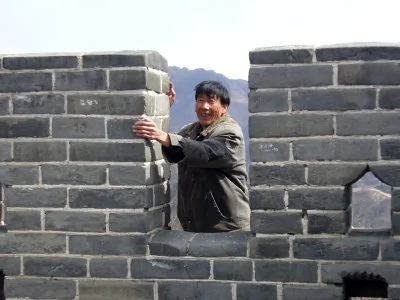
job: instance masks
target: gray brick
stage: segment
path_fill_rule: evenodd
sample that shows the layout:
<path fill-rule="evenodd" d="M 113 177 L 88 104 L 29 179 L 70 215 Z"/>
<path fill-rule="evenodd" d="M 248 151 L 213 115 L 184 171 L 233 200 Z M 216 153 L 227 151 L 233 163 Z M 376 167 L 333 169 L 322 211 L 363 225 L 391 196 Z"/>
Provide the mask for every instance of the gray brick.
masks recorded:
<path fill-rule="evenodd" d="M 44 184 L 60 184 L 83 185 L 100 185 L 106 183 L 106 170 L 105 166 L 75 165 L 43 165 L 42 168 L 42 178 Z"/>
<path fill-rule="evenodd" d="M 391 207 L 392 211 L 400 211 L 400 188 L 392 188 L 392 200 Z"/>
<path fill-rule="evenodd" d="M 400 85 L 400 63 L 396 62 L 376 62 L 372 63 L 368 62 L 362 62 L 364 63 L 339 64 L 338 69 L 338 81 L 339 85 Z"/>
<path fill-rule="evenodd" d="M 372 88 L 329 88 L 327 89 L 310 89 L 292 90 L 292 105 L 293 111 L 303 110 L 316 111 L 330 110 L 337 111 L 371 109 L 375 109 L 376 89 Z"/>
<path fill-rule="evenodd" d="M 161 75 L 152 70 L 138 69 L 134 69 L 130 70 L 110 70 L 110 89 L 115 90 L 136 90 L 143 89 L 152 90 L 159 93 L 163 92 L 162 87 L 162 82 Z"/>
<path fill-rule="evenodd" d="M 394 235 L 400 235 L 400 213 L 396 212 L 393 212 L 392 215 L 392 231 Z"/>
<path fill-rule="evenodd" d="M 66 161 L 67 157 L 67 147 L 65 142 L 39 142 L 32 141 L 28 142 L 14 142 L 14 161 L 25 162 L 33 162 Z"/>
<path fill-rule="evenodd" d="M 339 185 L 344 186 L 350 183 L 355 180 L 364 172 L 366 168 L 366 164 L 329 163 L 330 164 L 310 164 L 308 167 L 308 183 L 312 185 Z"/>
<path fill-rule="evenodd" d="M 252 188 L 250 191 L 250 206 L 252 210 L 263 209 L 265 210 L 270 209 L 277 209 L 277 210 L 285 208 L 284 195 L 284 189 L 256 189 Z"/>
<path fill-rule="evenodd" d="M 114 118 L 116 119 L 109 119 L 107 122 L 107 134 L 109 139 L 128 139 L 137 138 L 142 139 L 132 132 L 132 126 L 135 122 L 139 120 L 139 118 L 127 119 L 120 119 Z M 162 120 L 163 119 L 156 119 L 152 118 L 158 127 L 158 128 L 163 129 L 161 124 Z"/>
<path fill-rule="evenodd" d="M 65 188 L 53 188 L 49 189 L 45 188 L 7 188 L 4 190 L 5 194 L 5 198 L 8 207 L 65 207 L 66 203 L 67 193 Z"/>
<path fill-rule="evenodd" d="M 327 115 L 306 114 L 294 115 L 251 115 L 249 118 L 249 132 L 251 138 L 260 138 L 283 137 L 297 137 L 306 136 L 333 135 L 333 122 L 332 117 Z"/>
<path fill-rule="evenodd" d="M 396 160 L 400 159 L 400 153 L 399 149 L 400 145 L 400 139 L 386 139 L 380 141 L 382 159 L 387 160 Z"/>
<path fill-rule="evenodd" d="M 157 228 L 163 227 L 164 222 L 164 217 L 162 209 L 159 209 L 141 213 L 110 213 L 109 220 L 109 224 L 110 232 L 140 232 L 144 233 L 149 232 Z"/>
<path fill-rule="evenodd" d="M 69 204 L 71 208 L 95 208 L 104 209 L 108 208 L 113 209 L 124 209 L 147 208 L 152 206 L 152 190 L 141 188 L 139 189 L 71 189 L 69 193 L 70 202 Z"/>
<path fill-rule="evenodd" d="M 381 241 L 382 255 L 382 260 L 393 261 L 400 260 L 400 241 L 391 239 L 389 240 L 385 240 Z M 398 217 L 398 213 L 396 216 Z"/>
<path fill-rule="evenodd" d="M 45 230 L 60 231 L 87 232 L 106 232 L 106 217 L 104 213 L 91 212 L 69 211 L 45 211 Z"/>
<path fill-rule="evenodd" d="M 347 229 L 347 219 L 346 212 L 342 211 L 338 212 L 323 212 L 308 212 L 308 234 L 320 234 L 324 233 L 335 234 L 345 234 Z"/>
<path fill-rule="evenodd" d="M 55 73 L 55 90 L 68 91 L 86 91 L 103 90 L 107 89 L 106 72 L 103 70 L 91 70 L 89 71 L 80 71 L 58 72 Z"/>
<path fill-rule="evenodd" d="M 378 159 L 378 143 L 377 139 L 344 139 L 330 138 L 328 139 L 302 139 L 293 142 L 293 155 L 295 160 L 318 161 L 373 161 Z"/>
<path fill-rule="evenodd" d="M 69 237 L 69 249 L 71 254 L 90 255 L 129 255 L 146 254 L 146 247 L 147 243 L 145 235 L 129 235 L 125 236 L 99 235 L 91 236 L 75 235 Z"/>
<path fill-rule="evenodd" d="M 252 263 L 250 260 L 242 261 L 236 259 L 232 260 L 215 260 L 213 265 L 214 275 L 214 279 L 219 280 L 247 281 L 251 281 L 253 272 Z"/>
<path fill-rule="evenodd" d="M 288 161 L 290 158 L 289 142 L 262 141 L 250 141 L 250 156 L 252 162 L 260 162 L 281 161 Z"/>
<path fill-rule="evenodd" d="M 190 232 L 180 231 L 161 230 L 155 233 L 152 239 L 149 243 L 150 255 L 167 256 L 186 256 L 187 251 L 189 243 L 193 238 L 195 234 Z"/>
<path fill-rule="evenodd" d="M 381 88 L 379 94 L 379 107 L 385 109 L 399 109 L 400 107 L 400 88 Z"/>
<path fill-rule="evenodd" d="M 30 166 L 2 166 L 0 169 L 0 183 L 7 185 L 32 185 L 38 183 L 38 167 Z"/>
<path fill-rule="evenodd" d="M 299 300 L 319 300 L 344 299 L 342 293 L 343 295 L 343 288 L 339 286 L 323 286 L 319 285 L 317 286 L 303 285 L 305 286 L 297 285 L 292 286 L 288 285 L 284 285 L 283 290 L 283 300 L 290 300 L 294 299 Z"/>
<path fill-rule="evenodd" d="M 0 74 L 0 93 L 10 93 L 35 92 L 48 91 L 52 90 L 52 73 L 37 72 L 29 73 L 4 73 Z"/>
<path fill-rule="evenodd" d="M 31 56 L 21 57 L 13 56 L 3 58 L 3 65 L 4 69 L 15 70 L 22 70 L 33 69 L 35 70 L 48 69 L 78 68 L 78 60 L 76 56 L 62 56 Z"/>
<path fill-rule="evenodd" d="M 105 278 L 127 278 L 128 268 L 127 260 L 122 258 L 95 258 L 90 260 L 90 277 Z"/>
<path fill-rule="evenodd" d="M 275 47 L 257 48 L 253 50 L 249 53 L 250 64 L 280 64 L 303 63 L 311 63 L 313 58 L 314 50 L 313 48 L 304 46 L 306 47 L 294 47 L 290 48 L 282 47 Z"/>
<path fill-rule="evenodd" d="M 96 53 L 83 55 L 83 68 L 95 68 L 102 67 L 100 68 L 121 67 L 147 67 L 160 70 L 167 72 L 168 70 L 168 64 L 166 59 L 159 53 L 155 51 L 121 51 L 123 52 L 103 53 Z"/>
<path fill-rule="evenodd" d="M 289 201 L 288 208 L 293 209 L 311 209 L 334 210 L 344 210 L 348 207 L 349 203 L 349 197 L 348 192 L 345 188 L 341 187 L 315 188 L 308 187 L 306 188 L 289 188 L 288 191 Z"/>
<path fill-rule="evenodd" d="M 47 94 L 33 94 L 35 95 L 27 94 L 26 95 L 20 94 L 12 96 L 13 110 L 13 114 L 61 114 L 65 113 L 64 104 L 65 100 L 63 94 L 56 94 L 51 93 Z"/>
<path fill-rule="evenodd" d="M 252 212 L 251 217 L 251 228 L 252 232 L 262 233 L 289 234 L 302 234 L 302 212 Z"/>
<path fill-rule="evenodd" d="M 208 279 L 210 276 L 210 263 L 207 259 L 202 261 L 196 260 L 182 260 L 160 259 L 133 259 L 131 265 L 132 278 L 139 279 Z"/>
<path fill-rule="evenodd" d="M 0 118 L 0 138 L 7 138 L 30 137 L 49 137 L 49 118 Z"/>
<path fill-rule="evenodd" d="M 5 115 L 9 114 L 9 96 L 0 96 L 0 115 Z"/>
<path fill-rule="evenodd" d="M 11 143 L 9 142 L 5 142 L 1 141 L 0 144 L 0 161 L 3 162 L 11 161 Z"/>
<path fill-rule="evenodd" d="M 295 258 L 304 259 L 342 260 L 377 260 L 379 249 L 379 241 L 366 238 L 339 238 L 296 238 L 293 242 L 293 252 Z"/>
<path fill-rule="evenodd" d="M 168 174 L 164 174 L 161 164 L 151 163 L 153 164 L 143 164 L 131 166 L 109 166 L 109 181 L 111 185 L 149 185 L 162 182 L 166 180 Z"/>
<path fill-rule="evenodd" d="M 155 161 L 162 158 L 161 148 L 160 144 L 151 143 L 141 140 L 134 140 L 129 143 L 92 142 L 70 142 L 70 161 L 94 161 L 117 162 L 134 162 Z"/>
<path fill-rule="evenodd" d="M 249 112 L 253 113 L 258 112 L 280 112 L 289 110 L 288 99 L 288 90 L 276 90 L 260 89 L 255 90 L 251 90 L 248 95 L 248 108 Z"/>
<path fill-rule="evenodd" d="M 399 187 L 400 187 L 400 164 L 396 163 L 392 162 L 394 163 L 381 163 L 371 164 L 369 167 L 370 169 L 375 175 L 378 178 L 384 183 L 390 186 Z"/>
<path fill-rule="evenodd" d="M 12 276 L 19 275 L 21 272 L 21 259 L 20 257 L 6 256 L 0 256 L 0 267 L 6 275 L 7 276 Z"/>
<path fill-rule="evenodd" d="M 9 230 L 40 230 L 41 228 L 41 222 L 40 211 L 14 211 L 8 210 L 5 216 L 6 218 L 5 222 L 6 222 L 8 231 Z"/>
<path fill-rule="evenodd" d="M 333 283 L 342 284 L 343 280 L 343 277 L 345 277 L 349 274 L 359 273 L 360 274 L 365 273 L 369 273 L 378 274 L 384 278 L 390 284 L 400 284 L 400 276 L 398 276 L 400 269 L 400 265 L 392 263 L 378 262 L 373 262 L 369 263 L 365 262 L 359 263 L 357 262 L 353 263 L 347 262 L 343 263 L 337 262 L 331 262 L 329 263 L 321 263 L 321 274 L 323 283 Z"/>
<path fill-rule="evenodd" d="M 337 135 L 384 135 L 399 134 L 400 120 L 400 112 L 375 112 L 373 113 L 342 114 L 337 116 Z"/>
<path fill-rule="evenodd" d="M 242 283 L 238 283 L 237 286 L 237 290 L 236 294 L 237 294 L 236 300 L 263 300 L 267 299 L 272 300 L 277 300 L 277 285 L 267 284 Z"/>
<path fill-rule="evenodd" d="M 76 284 L 74 280 L 51 279 L 25 278 L 10 278 L 5 281 L 5 293 L 7 296 L 7 298 L 19 298 L 42 299 L 48 299 L 71 300 L 75 298 L 76 292 Z"/>
<path fill-rule="evenodd" d="M 389 287 L 388 290 L 388 299 L 395 300 L 396 300 L 400 299 L 400 288 L 396 287 Z"/>
<path fill-rule="evenodd" d="M 65 253 L 66 251 L 66 240 L 65 235 L 61 234 L 35 233 L 13 234 L 9 233 L 3 237 L 0 241 L 0 253 L 9 254 L 29 253 L 34 254 L 42 254 Z"/>
<path fill-rule="evenodd" d="M 316 55 L 317 61 L 347 61 L 351 60 L 358 61 L 389 60 L 396 60 L 400 59 L 400 49 L 397 45 L 383 44 L 376 44 L 372 43 L 356 44 L 348 43 L 350 44 L 342 44 L 325 47 L 320 47 L 316 49 Z"/>
<path fill-rule="evenodd" d="M 172 299 L 177 300 L 194 299 L 199 300 L 222 299 L 231 299 L 232 297 L 231 285 L 229 283 L 215 282 L 165 282 L 158 282 L 158 291 L 159 299 Z"/>
<path fill-rule="evenodd" d="M 250 165 L 250 182 L 252 186 L 259 185 L 300 185 L 305 184 L 305 166 L 298 164 L 287 164 L 283 165 Z"/>
<path fill-rule="evenodd" d="M 277 261 L 255 260 L 255 277 L 256 281 L 286 282 L 317 282 L 317 262 L 297 262 L 281 261 Z"/>
<path fill-rule="evenodd" d="M 24 257 L 24 275 L 33 276 L 60 277 L 86 277 L 87 272 L 86 270 L 87 260 L 83 258 L 52 257 Z"/>
<path fill-rule="evenodd" d="M 250 249 L 249 256 L 252 258 L 258 258 L 256 259 L 263 258 L 271 259 L 280 258 L 289 258 L 289 249 L 290 247 L 288 238 L 262 237 L 253 237 L 250 239 L 249 248 Z"/>
<path fill-rule="evenodd" d="M 333 67 L 330 65 L 303 65 L 301 66 L 295 65 L 289 66 L 279 66 L 257 67 L 251 66 L 249 72 L 249 89 L 264 88 L 288 88 L 301 87 L 324 86 L 329 86 L 333 84 Z"/>
<path fill-rule="evenodd" d="M 55 138 L 105 138 L 105 123 L 104 118 L 72 117 L 65 118 L 63 117 L 54 117 L 52 124 L 52 136 Z"/>

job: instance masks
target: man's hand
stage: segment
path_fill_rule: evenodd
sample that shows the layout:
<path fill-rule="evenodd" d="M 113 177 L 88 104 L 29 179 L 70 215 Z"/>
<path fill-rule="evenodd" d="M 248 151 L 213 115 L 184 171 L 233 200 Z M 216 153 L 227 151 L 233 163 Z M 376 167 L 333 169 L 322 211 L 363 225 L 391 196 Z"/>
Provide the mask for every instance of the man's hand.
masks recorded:
<path fill-rule="evenodd" d="M 162 144 L 164 146 L 169 147 L 171 144 L 170 139 L 167 133 L 159 129 L 156 124 L 152 120 L 148 118 L 144 118 L 144 119 L 138 121 L 132 125 L 132 130 L 137 136 L 145 138 L 152 140 L 156 140 Z"/>
<path fill-rule="evenodd" d="M 176 93 L 174 89 L 173 83 L 170 83 L 169 86 L 169 90 L 167 94 L 169 98 L 170 107 L 171 106 L 173 106 L 171 105 L 175 102 L 176 94 Z"/>

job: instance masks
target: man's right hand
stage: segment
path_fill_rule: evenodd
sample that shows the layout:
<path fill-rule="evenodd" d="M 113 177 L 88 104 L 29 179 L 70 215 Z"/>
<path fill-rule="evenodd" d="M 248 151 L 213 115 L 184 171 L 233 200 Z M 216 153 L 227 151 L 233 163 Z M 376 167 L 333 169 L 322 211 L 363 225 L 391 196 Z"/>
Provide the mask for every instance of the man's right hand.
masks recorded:
<path fill-rule="evenodd" d="M 170 83 L 169 86 L 169 90 L 167 94 L 169 98 L 170 107 L 171 106 L 173 106 L 171 105 L 175 102 L 176 94 L 176 93 L 174 89 L 173 83 Z"/>

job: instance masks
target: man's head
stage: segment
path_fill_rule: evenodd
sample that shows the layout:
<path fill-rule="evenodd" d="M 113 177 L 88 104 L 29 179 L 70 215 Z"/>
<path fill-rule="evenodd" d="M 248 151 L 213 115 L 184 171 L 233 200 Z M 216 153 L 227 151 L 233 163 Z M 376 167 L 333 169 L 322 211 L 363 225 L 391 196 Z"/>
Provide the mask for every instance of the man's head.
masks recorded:
<path fill-rule="evenodd" d="M 195 86 L 195 101 L 196 99 L 195 109 L 198 119 L 203 128 L 207 127 L 216 121 L 226 113 L 230 104 L 230 98 L 229 93 L 225 87 L 220 83 L 216 81 L 204 81 Z"/>

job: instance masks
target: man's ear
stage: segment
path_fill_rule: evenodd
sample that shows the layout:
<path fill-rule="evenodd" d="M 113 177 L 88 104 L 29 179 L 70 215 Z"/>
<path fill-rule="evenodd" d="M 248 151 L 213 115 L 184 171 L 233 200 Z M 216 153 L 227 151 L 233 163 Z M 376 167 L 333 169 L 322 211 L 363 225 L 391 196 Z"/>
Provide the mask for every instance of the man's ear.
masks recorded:
<path fill-rule="evenodd" d="M 228 107 L 230 107 L 226 104 L 222 104 L 223 110 L 224 115 L 228 110 Z"/>

